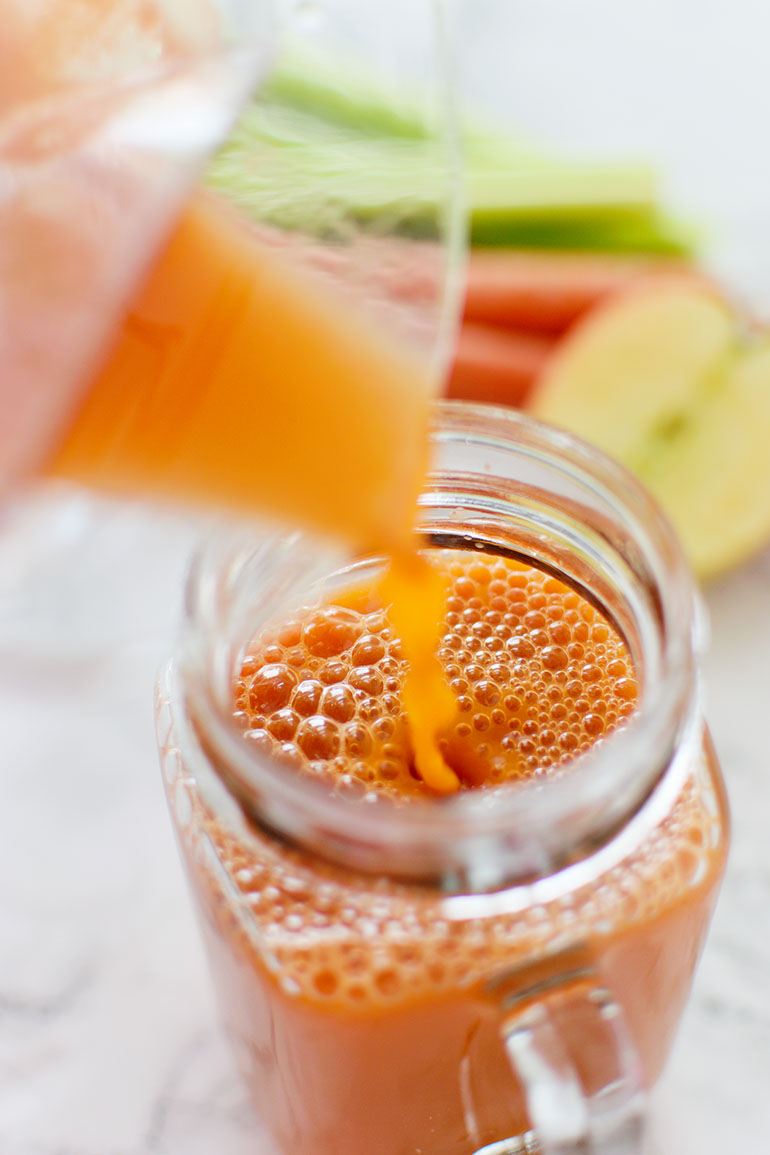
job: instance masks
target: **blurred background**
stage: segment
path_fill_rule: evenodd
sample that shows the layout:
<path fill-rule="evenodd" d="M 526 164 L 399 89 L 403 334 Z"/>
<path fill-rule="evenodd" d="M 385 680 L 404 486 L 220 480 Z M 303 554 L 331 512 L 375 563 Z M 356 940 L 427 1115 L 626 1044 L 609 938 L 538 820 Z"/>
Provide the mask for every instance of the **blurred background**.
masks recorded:
<path fill-rule="evenodd" d="M 641 9 L 599 0 L 457 0 L 450 8 L 470 252 L 463 326 L 452 346 L 448 388 L 455 394 L 525 407 L 591 436 L 641 474 L 679 524 L 703 584 L 713 634 L 704 666 L 708 716 L 727 781 L 734 817 L 733 852 L 720 903 L 673 1058 L 653 1101 L 653 1155 L 715 1155 L 770 1147 L 770 880 L 765 815 L 770 812 L 765 706 L 770 682 L 770 382 L 763 325 L 770 315 L 770 157 L 763 145 L 764 112 L 770 104 L 765 62 L 770 16 L 761 4 L 654 0 Z M 194 546 L 212 527 L 209 516 L 99 498 L 76 486 L 56 481 L 7 498 L 0 513 L 0 1150 L 11 1155 L 193 1155 L 214 1150 L 233 1155 L 268 1155 L 222 1039 L 163 801 L 152 727 L 152 686 L 178 630 L 184 571 Z M 434 286 L 453 257 L 440 250 L 452 198 L 430 186 L 405 234 L 426 244 L 428 279 Z M 645 304 L 650 278 L 674 276 L 685 280 L 682 341 L 662 331 Z M 615 373 L 616 364 L 670 361 L 673 348 L 682 376 L 640 396 L 637 378 Z M 690 302 L 710 334 L 713 314 L 702 293 L 718 302 L 708 387 L 687 335 Z M 324 4 L 286 5 L 299 36 L 310 46 L 323 32 Z M 345 25 L 350 57 L 379 41 L 376 23 Z M 237 200 L 253 198 L 232 184 L 232 170 L 220 161 L 208 179 Z M 612 366 L 612 403 L 592 390 L 597 364 Z M 273 98 L 296 110 L 308 97 L 288 84 Z M 390 20 L 409 21 L 410 4 L 389 4 Z M 432 194 L 436 215 L 426 234 L 423 209 Z M 351 76 L 350 100 L 359 100 L 358 78 Z M 414 77 L 418 58 L 403 66 Z"/>

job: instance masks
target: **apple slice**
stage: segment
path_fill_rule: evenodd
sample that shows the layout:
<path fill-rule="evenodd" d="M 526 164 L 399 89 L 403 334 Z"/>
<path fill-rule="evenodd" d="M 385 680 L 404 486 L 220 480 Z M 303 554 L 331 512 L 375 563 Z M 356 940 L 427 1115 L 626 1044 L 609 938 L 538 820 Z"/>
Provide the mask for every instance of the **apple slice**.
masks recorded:
<path fill-rule="evenodd" d="M 551 360 L 530 399 L 529 408 L 534 415 L 574 431 L 618 459 L 648 486 L 671 518 L 697 575 L 707 577 L 744 559 L 770 538 L 770 337 L 750 335 L 730 307 L 703 281 L 667 278 L 647 281 L 598 309 L 572 331 Z"/>

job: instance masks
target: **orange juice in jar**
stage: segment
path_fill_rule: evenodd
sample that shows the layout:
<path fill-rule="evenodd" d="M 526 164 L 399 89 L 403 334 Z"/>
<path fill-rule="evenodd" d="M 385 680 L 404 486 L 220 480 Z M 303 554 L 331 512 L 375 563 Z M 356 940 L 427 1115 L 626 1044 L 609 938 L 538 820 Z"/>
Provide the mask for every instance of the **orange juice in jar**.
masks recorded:
<path fill-rule="evenodd" d="M 697 616 L 692 587 L 677 547 L 654 505 L 625 474 L 587 447 L 510 413 L 449 404 L 439 409 L 432 439 L 436 465 L 420 504 L 419 541 L 426 563 L 446 581 L 449 593 L 436 656 L 457 708 L 436 738 L 460 789 L 441 795 L 426 785 L 415 762 L 403 695 L 407 662 L 382 591 L 382 558 L 360 558 L 342 566 L 302 539 L 230 543 L 199 559 L 192 575 L 183 645 L 160 687 L 158 733 L 170 805 L 201 920 L 225 1020 L 261 1117 L 281 1150 L 330 1155 L 455 1155 L 531 1151 L 640 1152 L 643 1144 L 645 1091 L 661 1074 L 701 949 L 724 867 L 729 826 L 721 776 L 699 710 L 696 663 Z"/>

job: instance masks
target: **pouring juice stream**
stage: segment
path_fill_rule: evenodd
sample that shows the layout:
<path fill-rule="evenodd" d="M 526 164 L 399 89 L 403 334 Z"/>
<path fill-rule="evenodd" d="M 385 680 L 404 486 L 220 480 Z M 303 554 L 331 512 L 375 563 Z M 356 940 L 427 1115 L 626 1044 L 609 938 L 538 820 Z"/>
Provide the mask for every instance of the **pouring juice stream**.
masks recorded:
<path fill-rule="evenodd" d="M 193 198 L 127 314 L 104 364 L 47 467 L 49 475 L 69 478 L 106 492 L 212 503 L 231 510 L 260 511 L 342 539 L 359 549 L 387 551 L 392 559 L 383 590 L 410 658 L 412 671 L 405 690 L 416 760 L 424 779 L 441 792 L 456 790 L 459 781 L 438 752 L 434 735 L 453 720 L 454 705 L 434 655 L 443 613 L 443 586 L 437 574 L 413 551 L 412 526 L 417 497 L 426 468 L 429 409 L 434 390 L 423 357 L 327 292 L 323 283 L 299 272 L 220 199 L 201 193 Z"/>
<path fill-rule="evenodd" d="M 0 193 L 1 422 L 0 481 L 32 472 L 73 479 L 106 492 L 205 503 L 236 511 L 257 511 L 393 555 L 392 594 L 400 601 L 419 596 L 410 536 L 416 498 L 425 470 L 429 400 L 434 389 L 423 359 L 289 268 L 221 199 L 194 196 L 122 321 L 111 349 L 105 333 L 173 218 L 203 159 L 226 135 L 238 108 L 270 57 L 276 30 L 267 9 L 218 6 L 197 0 L 180 16 L 164 4 L 91 0 L 76 12 L 58 2 L 32 12 L 10 4 L 0 60 L 0 167 L 7 178 Z M 414 655 L 415 680 L 433 702 L 435 722 L 420 710 L 423 692 L 415 692 L 414 729 L 420 761 L 443 789 L 457 785 L 433 747 L 432 729 L 450 715 L 428 639 L 421 628 L 404 640 Z M 424 579 L 424 612 L 413 620 L 441 619 Z M 103 362 L 94 379 L 101 342 Z"/>

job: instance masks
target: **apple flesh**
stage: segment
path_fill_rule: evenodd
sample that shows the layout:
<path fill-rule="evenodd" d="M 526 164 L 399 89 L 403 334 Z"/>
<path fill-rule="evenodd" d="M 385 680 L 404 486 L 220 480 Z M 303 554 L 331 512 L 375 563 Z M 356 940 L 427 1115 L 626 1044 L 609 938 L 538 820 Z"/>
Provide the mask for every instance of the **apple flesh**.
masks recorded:
<path fill-rule="evenodd" d="M 569 334 L 547 366 L 530 399 L 528 408 L 535 416 L 570 429 L 619 460 L 647 485 L 670 517 L 696 573 L 705 578 L 743 560 L 770 538 L 770 337 L 749 333 L 729 305 L 702 280 L 665 278 L 642 283 L 593 312 Z"/>

